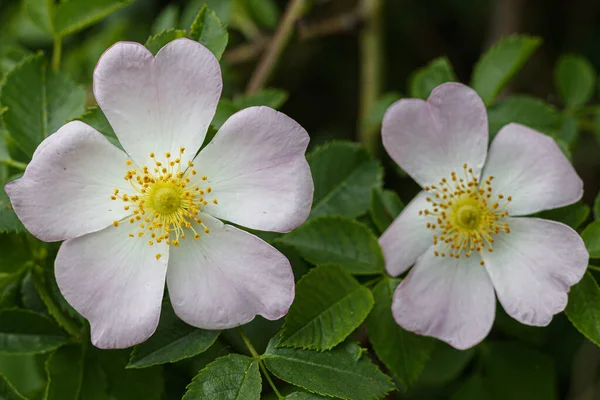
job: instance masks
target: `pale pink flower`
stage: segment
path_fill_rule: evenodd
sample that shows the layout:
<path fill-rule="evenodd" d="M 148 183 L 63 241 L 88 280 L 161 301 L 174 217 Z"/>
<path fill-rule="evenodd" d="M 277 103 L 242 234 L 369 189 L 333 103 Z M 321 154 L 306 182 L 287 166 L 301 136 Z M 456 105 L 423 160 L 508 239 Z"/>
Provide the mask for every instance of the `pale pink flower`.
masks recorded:
<path fill-rule="evenodd" d="M 509 315 L 526 325 L 543 326 L 566 307 L 569 288 L 581 279 L 587 267 L 588 253 L 580 236 L 567 225 L 543 219 L 521 217 L 543 210 L 566 206 L 579 200 L 582 195 L 582 182 L 553 139 L 519 124 L 510 124 L 501 129 L 488 149 L 488 122 L 485 106 L 475 91 L 459 83 L 448 83 L 435 88 L 426 102 L 418 99 L 402 99 L 388 109 L 383 120 L 383 143 L 388 153 L 424 190 L 416 196 L 380 238 L 389 274 L 396 277 L 415 265 L 395 291 L 392 308 L 397 324 L 410 331 L 438 338 L 459 349 L 466 349 L 480 342 L 489 332 L 494 321 L 496 297 Z"/>
<path fill-rule="evenodd" d="M 5 186 L 16 214 L 32 234 L 43 241 L 64 241 L 55 262 L 56 280 L 66 300 L 90 322 L 92 343 L 101 348 L 124 348 L 144 341 L 154 332 L 158 323 L 165 283 L 176 314 L 188 324 L 205 329 L 229 328 L 249 322 L 258 314 L 273 320 L 286 315 L 294 297 L 294 281 L 290 264 L 282 254 L 261 239 L 220 220 L 259 230 L 287 232 L 301 224 L 309 215 L 314 184 L 304 155 L 310 138 L 304 129 L 290 117 L 266 107 L 252 107 L 234 114 L 221 128 L 212 141 L 198 153 L 220 98 L 222 86 L 220 66 L 213 54 L 199 43 L 182 38 L 167 44 L 155 57 L 141 44 L 119 42 L 102 54 L 94 73 L 94 94 L 125 151 L 116 148 L 103 135 L 82 122 L 70 122 L 40 144 L 22 178 Z"/>

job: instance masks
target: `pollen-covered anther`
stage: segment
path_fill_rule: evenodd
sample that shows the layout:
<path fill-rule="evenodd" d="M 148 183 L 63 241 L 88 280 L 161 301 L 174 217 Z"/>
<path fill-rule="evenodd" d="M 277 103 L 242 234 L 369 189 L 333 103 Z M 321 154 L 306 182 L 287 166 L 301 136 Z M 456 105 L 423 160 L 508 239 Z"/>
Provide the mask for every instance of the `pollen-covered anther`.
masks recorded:
<path fill-rule="evenodd" d="M 126 165 L 133 168 L 126 172 L 125 178 L 130 184 L 132 189 L 131 193 L 125 193 L 118 189 L 114 189 L 110 199 L 124 202 L 123 210 L 131 210 L 131 215 L 124 220 L 140 229 L 134 234 L 129 232 L 128 237 L 142 237 L 146 233 L 150 235 L 151 239 L 147 241 L 149 246 L 162 243 L 168 246 L 178 246 L 188 235 L 196 240 L 200 239 L 200 232 L 208 234 L 210 230 L 198 217 L 203 207 L 210 203 L 218 205 L 216 197 L 206 199 L 202 196 L 213 191 L 207 184 L 208 177 L 204 175 L 200 178 L 191 178 L 197 174 L 192 161 L 182 166 L 181 158 L 186 148 L 180 147 L 178 156 L 174 157 L 171 152 L 164 152 L 164 159 L 159 160 L 154 152 L 149 154 L 156 168 L 150 168 L 146 166 L 136 167 L 131 160 L 126 160 Z M 195 230 L 195 224 L 202 226 L 200 231 Z M 117 228 L 120 222 L 115 220 L 112 224 Z M 164 254 L 156 254 L 156 260 L 161 258 Z M 184 232 L 189 229 L 190 236 Z"/>
<path fill-rule="evenodd" d="M 419 215 L 428 218 L 424 225 L 435 232 L 433 236 L 434 255 L 444 257 L 448 256 L 459 259 L 463 256 L 469 259 L 474 252 L 481 253 L 485 250 L 493 252 L 494 236 L 501 233 L 511 233 L 506 218 L 508 214 L 507 207 L 513 197 L 498 193 L 492 200 L 493 193 L 492 184 L 494 177 L 490 176 L 481 181 L 474 174 L 473 169 L 464 164 L 461 177 L 457 172 L 451 172 L 450 179 L 442 178 L 438 185 L 430 185 L 423 188 L 430 194 L 426 199 L 429 208 L 419 211 Z M 482 254 L 481 265 L 484 265 Z"/>

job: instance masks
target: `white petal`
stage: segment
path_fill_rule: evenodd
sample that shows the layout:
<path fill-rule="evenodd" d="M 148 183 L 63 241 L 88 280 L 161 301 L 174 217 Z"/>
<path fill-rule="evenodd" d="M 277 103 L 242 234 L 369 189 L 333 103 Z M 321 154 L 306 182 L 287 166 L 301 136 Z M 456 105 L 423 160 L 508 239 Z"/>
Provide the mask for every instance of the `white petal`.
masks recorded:
<path fill-rule="evenodd" d="M 100 59 L 94 72 L 94 93 L 98 103 L 105 114 L 124 148 L 139 165 L 150 165 L 149 153 L 154 152 L 161 158 L 167 152 L 177 155 L 181 146 L 185 148 L 183 162 L 193 158 L 202 143 L 215 112 L 222 88 L 220 67 L 213 53 L 197 42 L 182 38 L 171 42 L 161 49 L 155 57 L 142 44 L 123 42 L 117 43 L 107 50 Z"/>
<path fill-rule="evenodd" d="M 158 324 L 163 294 L 168 257 L 168 249 L 157 246 L 149 246 L 145 237 L 129 238 L 128 234 L 133 232 L 134 227 L 126 223 L 116 228 L 111 226 L 103 230 L 66 241 L 62 245 L 58 253 L 55 264 L 55 272 L 58 285 L 66 300 L 82 315 L 90 321 L 92 343 L 99 348 L 126 348 L 142 342 L 152 335 Z M 156 253 L 165 252 L 159 260 L 156 259 Z"/>
<path fill-rule="evenodd" d="M 539 326 L 546 326 L 551 320 L 553 315 L 563 311 L 567 303 L 569 288 L 580 280 L 585 272 L 588 264 L 588 253 L 580 236 L 568 226 L 557 222 L 534 218 L 508 218 L 510 233 L 496 235 L 492 253 L 484 253 L 486 268 L 491 278 L 500 302 L 508 314 L 524 324 Z"/>
<path fill-rule="evenodd" d="M 28 230 L 39 239 L 45 241 L 56 241 L 68 239 L 99 230 L 127 216 L 130 212 L 124 210 L 121 203 L 109 199 L 115 189 L 128 190 L 127 182 L 123 179 L 127 171 L 126 161 L 127 155 L 112 145 L 102 134 L 78 120 L 67 124 L 43 141 L 37 149 L 22 178 L 7 184 L 5 188 L 15 212 Z"/>
<path fill-rule="evenodd" d="M 583 183 L 570 163 L 552 138 L 524 126 L 512 123 L 501 129 L 490 146 L 489 156 L 484 170 L 483 177 L 494 176 L 492 184 L 494 196 L 499 193 L 513 198 L 507 209 L 512 216 L 527 215 L 543 210 L 557 208 L 571 204 L 579 200 L 583 193 Z"/>
<path fill-rule="evenodd" d="M 251 107 L 234 114 L 223 125 L 213 140 L 199 154 L 194 162 L 199 174 L 208 176 L 208 184 L 213 190 L 212 194 L 218 199 L 218 205 L 211 202 L 203 210 L 214 216 L 249 228 L 269 231 L 288 232 L 295 228 L 305 221 L 310 211 L 314 187 L 309 167 L 305 157 L 305 153 L 309 140 L 307 132 L 295 121 L 283 114 L 267 107 Z"/>
<path fill-rule="evenodd" d="M 185 238 L 179 247 L 171 249 L 167 281 L 169 294 L 175 313 L 188 324 L 205 329 L 222 329 L 235 327 L 250 322 L 258 313 L 270 320 L 278 319 L 286 314 L 294 298 L 294 283 L 293 274 L 288 260 L 278 251 L 262 240 L 248 233 L 223 223 L 205 214 L 199 214 L 202 221 L 210 230 L 210 234 L 204 234 L 201 227 L 196 225 L 195 229 L 202 233 L 199 240 Z"/>
<path fill-rule="evenodd" d="M 456 259 L 447 257 L 435 257 L 431 248 L 419 260 L 395 291 L 392 307 L 392 312 L 397 323 L 405 329 L 423 335 L 432 336 L 444 341 L 458 349 L 467 349 L 477 344 L 486 337 L 492 326 L 495 313 L 495 297 L 491 282 L 484 268 L 480 266 L 478 257 Z"/>
<path fill-rule="evenodd" d="M 446 83 L 435 88 L 426 102 L 419 99 L 402 99 L 392 105 L 386 112 L 383 120 L 382 133 L 383 143 L 389 155 L 414 179 L 423 187 L 427 185 L 436 184 L 444 177 L 448 178 L 451 172 L 461 172 L 465 163 L 474 170 L 477 177 L 485 161 L 488 142 L 488 125 L 486 109 L 481 99 L 473 89 L 458 83 Z"/>
<path fill-rule="evenodd" d="M 433 245 L 433 232 L 426 227 L 427 222 L 426 217 L 418 215 L 418 211 L 428 208 L 429 203 L 425 201 L 426 196 L 426 192 L 421 192 L 409 203 L 398 217 L 388 228 L 379 239 L 380 244 L 384 254 L 386 266 L 386 271 L 392 276 L 398 276 L 404 272 L 428 249 Z"/>

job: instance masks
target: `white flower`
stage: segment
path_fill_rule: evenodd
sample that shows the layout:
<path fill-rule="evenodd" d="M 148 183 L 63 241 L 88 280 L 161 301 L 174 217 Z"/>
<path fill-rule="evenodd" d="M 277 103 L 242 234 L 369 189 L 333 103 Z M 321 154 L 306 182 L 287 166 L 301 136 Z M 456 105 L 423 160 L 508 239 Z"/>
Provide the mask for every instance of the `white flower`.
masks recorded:
<path fill-rule="evenodd" d="M 480 342 L 490 332 L 495 314 L 495 293 L 508 314 L 522 323 L 537 326 L 547 325 L 555 314 L 565 309 L 569 288 L 581 279 L 587 267 L 588 254 L 582 240 L 576 232 L 564 224 L 537 218 L 526 218 L 522 216 L 575 203 L 582 197 L 582 182 L 553 139 L 521 125 L 510 124 L 501 129 L 488 150 L 488 124 L 485 106 L 475 91 L 461 84 L 449 83 L 435 88 L 427 102 L 416 99 L 403 99 L 391 106 L 385 114 L 382 131 L 384 146 L 389 154 L 424 190 L 408 205 L 380 239 L 386 261 L 386 271 L 396 277 L 415 265 L 395 291 L 392 310 L 397 323 L 406 329 L 420 334 L 436 337 L 459 349 L 469 348 Z"/>
<path fill-rule="evenodd" d="M 272 320 L 286 315 L 294 296 L 294 281 L 289 261 L 275 249 L 257 237 L 220 221 L 224 220 L 253 229 L 286 232 L 300 225 L 309 216 L 314 184 L 304 155 L 310 138 L 304 129 L 290 118 L 267 107 L 254 107 L 238 112 L 225 123 L 208 146 L 199 152 L 223 89 L 219 64 L 211 52 L 195 41 L 180 38 L 164 46 L 155 57 L 145 47 L 136 43 L 117 43 L 103 54 L 94 72 L 94 94 L 126 152 L 114 147 L 103 135 L 82 122 L 70 122 L 40 144 L 22 178 L 5 186 L 16 214 L 33 235 L 44 241 L 63 241 L 55 262 L 56 278 L 61 291 L 69 303 L 90 321 L 92 343 L 101 348 L 124 348 L 144 341 L 156 330 L 166 281 L 171 302 L 178 317 L 193 326 L 209 329 L 228 328 L 247 323 L 258 314 Z"/>

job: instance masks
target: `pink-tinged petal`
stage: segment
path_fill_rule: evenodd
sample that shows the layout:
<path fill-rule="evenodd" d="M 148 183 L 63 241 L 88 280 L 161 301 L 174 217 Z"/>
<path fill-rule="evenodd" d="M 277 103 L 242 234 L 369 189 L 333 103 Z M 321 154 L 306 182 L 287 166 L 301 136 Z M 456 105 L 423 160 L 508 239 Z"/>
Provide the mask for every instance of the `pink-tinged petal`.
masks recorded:
<path fill-rule="evenodd" d="M 550 323 L 552 316 L 564 310 L 567 304 L 569 288 L 582 278 L 588 265 L 588 253 L 580 236 L 572 228 L 557 222 L 534 218 L 508 218 L 510 233 L 496 235 L 492 253 L 484 253 L 485 265 L 490 276 L 500 302 L 508 314 L 522 323 L 537 326 L 544 326 Z"/>
<path fill-rule="evenodd" d="M 50 242 L 68 239 L 99 230 L 131 214 L 123 209 L 122 204 L 111 200 L 114 189 L 128 190 L 127 182 L 123 179 L 127 171 L 126 161 L 128 156 L 113 145 L 101 134 L 89 126 L 79 121 L 74 121 L 65 125 L 55 133 L 44 140 L 37 149 L 22 178 L 6 184 L 5 189 L 16 213 L 25 226 L 33 235 L 41 240 Z"/>
<path fill-rule="evenodd" d="M 430 248 L 417 262 L 406 278 L 400 284 L 394 294 L 392 310 L 396 322 L 405 329 L 423 335 L 435 337 L 446 342 L 457 349 L 466 349 L 476 345 L 486 337 L 492 326 L 495 314 L 495 296 L 491 281 L 485 270 L 479 263 L 479 257 L 464 258 L 436 257 Z"/>
<path fill-rule="evenodd" d="M 267 107 L 251 107 L 234 114 L 223 125 L 212 141 L 199 154 L 194 162 L 199 175 L 206 175 L 208 179 L 207 183 L 212 189 L 212 193 L 207 199 L 217 198 L 218 203 L 209 202 L 203 211 L 216 217 L 253 229 L 281 232 L 289 232 L 304 222 L 310 211 L 313 195 L 314 187 L 309 167 L 305 157 L 305 152 L 309 142 L 309 135 L 297 122 L 283 114 Z"/>
<path fill-rule="evenodd" d="M 211 233 L 205 234 L 202 226 L 194 226 L 201 236 L 199 240 L 185 238 L 179 247 L 171 249 L 167 279 L 169 294 L 175 313 L 184 321 L 191 325 L 206 329 L 222 329 L 235 327 L 249 322 L 258 314 L 270 320 L 279 319 L 287 313 L 294 297 L 294 279 L 290 264 L 284 256 L 270 245 L 255 236 L 231 226 L 222 223 L 206 214 L 200 214 L 201 219 Z"/>
<path fill-rule="evenodd" d="M 552 138 L 519 124 L 512 123 L 502 128 L 498 133 L 491 145 L 488 158 L 483 174 L 483 178 L 493 176 L 492 186 L 494 198 L 499 193 L 513 198 L 508 207 L 509 214 L 513 216 L 528 215 L 539 211 L 561 207 L 574 203 L 582 197 L 583 191 L 583 183 L 566 157 Z"/>
<path fill-rule="evenodd" d="M 448 178 L 451 172 L 461 172 L 465 163 L 474 171 L 475 177 L 479 174 L 485 162 L 488 143 L 488 123 L 486 110 L 483 102 L 473 89 L 458 83 L 446 83 L 435 88 L 426 102 L 419 99 L 402 99 L 392 105 L 384 115 L 382 130 L 382 136 L 384 147 L 395 162 L 423 187 L 432 184 L 436 184 L 444 177 Z"/>
<path fill-rule="evenodd" d="M 418 214 L 419 210 L 423 210 L 428 208 L 429 204 L 426 200 L 426 192 L 421 192 L 408 204 L 402 212 L 383 234 L 379 240 L 385 259 L 386 270 L 390 276 L 397 276 L 401 274 L 414 264 L 419 257 L 433 245 L 433 232 L 426 227 L 427 221 L 425 217 Z"/>
<path fill-rule="evenodd" d="M 155 57 L 141 43 L 119 42 L 107 50 L 100 59 L 94 72 L 94 94 L 99 105 L 105 114 L 124 148 L 138 165 L 151 165 L 149 154 L 154 151 L 160 159 L 166 151 L 178 156 L 180 147 L 184 147 L 183 164 L 193 158 L 202 143 L 215 112 L 222 88 L 222 81 L 219 63 L 210 51 L 197 42 L 182 38 L 171 42 L 161 49 Z"/>
<path fill-rule="evenodd" d="M 111 226 L 101 231 L 65 241 L 58 252 L 55 264 L 56 279 L 61 292 L 67 301 L 82 315 L 90 321 L 92 343 L 99 348 L 126 348 L 142 342 L 152 335 L 158 324 L 165 282 L 166 272 L 169 254 L 166 246 L 149 246 L 146 237 L 129 238 L 128 234 L 134 232 L 134 226 L 123 224 L 116 228 Z M 162 257 L 157 260 L 155 255 L 162 252 Z"/>

